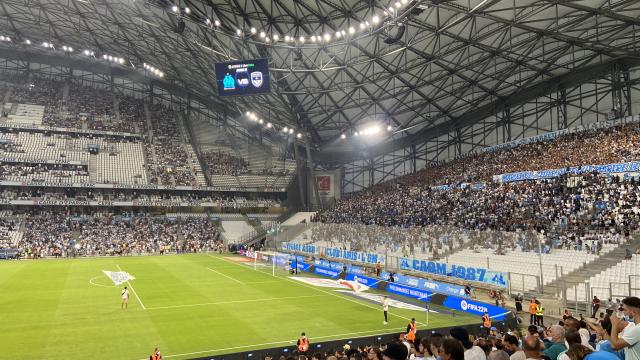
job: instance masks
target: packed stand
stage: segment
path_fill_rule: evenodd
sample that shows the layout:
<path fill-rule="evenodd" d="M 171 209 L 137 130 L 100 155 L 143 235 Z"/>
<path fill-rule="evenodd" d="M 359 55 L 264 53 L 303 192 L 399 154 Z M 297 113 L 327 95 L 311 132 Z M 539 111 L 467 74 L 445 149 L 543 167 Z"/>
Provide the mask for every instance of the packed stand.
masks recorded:
<path fill-rule="evenodd" d="M 244 159 L 219 151 L 207 151 L 202 154 L 202 160 L 205 167 L 205 171 L 212 175 L 234 175 L 234 176 L 247 173 L 248 169 L 248 165 Z"/>
<path fill-rule="evenodd" d="M 543 251 L 548 252 L 552 249 L 570 249 L 598 254 L 604 244 L 622 244 L 627 242 L 631 232 L 637 229 L 640 217 L 640 183 L 637 178 L 622 179 L 595 174 L 586 174 L 575 179 L 565 176 L 554 179 L 501 184 L 492 182 L 482 189 L 463 188 L 444 191 L 404 187 L 382 194 L 367 190 L 340 201 L 333 209 L 318 213 L 313 220 L 318 222 L 407 227 L 434 225 L 447 225 L 470 230 L 520 231 L 521 235 L 477 244 L 481 246 L 494 248 L 497 253 L 517 246 L 523 251 L 537 250 L 537 237 L 525 237 L 526 231 L 530 230 L 544 234 Z"/>
<path fill-rule="evenodd" d="M 22 257 L 33 258 L 48 256 L 64 257 L 110 255 L 164 254 L 170 252 L 193 252 L 216 251 L 221 249 L 222 245 L 217 228 L 207 219 L 190 218 L 174 220 L 161 216 L 151 216 L 143 213 L 129 216 L 121 216 L 110 214 L 96 214 L 90 217 L 77 217 L 60 214 L 48 213 L 28 216 L 24 222 L 25 230 L 21 239 L 15 246 L 21 252 Z"/>

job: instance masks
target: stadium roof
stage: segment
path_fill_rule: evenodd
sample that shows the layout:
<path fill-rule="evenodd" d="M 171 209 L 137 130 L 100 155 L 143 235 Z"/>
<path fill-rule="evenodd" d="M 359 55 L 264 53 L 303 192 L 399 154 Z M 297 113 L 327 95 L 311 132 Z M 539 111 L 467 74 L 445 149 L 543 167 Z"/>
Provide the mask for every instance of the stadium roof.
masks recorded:
<path fill-rule="evenodd" d="M 272 94 L 263 96 L 215 99 L 216 104 L 234 111 L 239 117 L 247 111 L 253 111 L 272 122 L 305 130 L 315 148 L 330 151 L 340 147 L 341 134 L 350 136 L 374 123 L 394 128 L 388 134 L 386 150 L 406 146 L 407 142 L 449 131 L 457 124 L 471 123 L 500 109 L 500 104 L 516 96 L 523 99 L 558 79 L 584 78 L 606 70 L 606 66 L 615 59 L 634 66 L 640 58 L 638 47 L 640 8 L 635 1 L 458 0 L 454 1 L 360 0 L 191 0 L 2 0 L 0 4 L 0 34 L 11 35 L 15 45 L 29 38 L 36 47 L 44 41 L 73 47 L 78 52 L 88 49 L 99 54 L 111 54 L 127 59 L 126 65 L 141 67 L 143 63 L 152 64 L 166 73 L 165 80 L 211 98 L 217 98 L 213 63 L 236 59 L 269 57 L 272 74 Z M 175 31 L 182 19 L 185 26 L 181 33 Z"/>

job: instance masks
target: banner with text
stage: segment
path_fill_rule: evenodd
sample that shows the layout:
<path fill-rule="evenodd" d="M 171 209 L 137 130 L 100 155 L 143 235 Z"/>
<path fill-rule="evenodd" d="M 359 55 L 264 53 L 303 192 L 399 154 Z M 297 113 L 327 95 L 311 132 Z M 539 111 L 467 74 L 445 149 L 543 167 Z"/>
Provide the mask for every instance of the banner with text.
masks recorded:
<path fill-rule="evenodd" d="M 326 248 L 323 255 L 321 252 L 320 256 L 323 256 L 351 261 L 364 263 L 369 264 L 378 264 L 376 263 L 385 264 L 385 256 L 381 254 L 373 253 L 369 253 L 353 251 L 345 250 L 338 248 Z"/>
<path fill-rule="evenodd" d="M 499 272 L 487 270 L 482 268 L 468 267 L 457 265 L 449 265 L 445 263 L 424 260 L 404 258 L 400 258 L 400 269 L 438 275 L 454 277 L 471 281 L 476 281 L 506 288 L 508 276 L 506 272 Z"/>

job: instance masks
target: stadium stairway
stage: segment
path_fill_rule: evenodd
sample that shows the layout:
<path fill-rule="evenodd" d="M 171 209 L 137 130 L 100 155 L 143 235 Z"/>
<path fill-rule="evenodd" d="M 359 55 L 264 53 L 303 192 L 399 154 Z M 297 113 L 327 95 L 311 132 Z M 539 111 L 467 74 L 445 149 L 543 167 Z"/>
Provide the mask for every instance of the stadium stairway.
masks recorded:
<path fill-rule="evenodd" d="M 97 155 L 92 153 L 89 158 L 89 163 L 88 167 L 89 173 L 89 179 L 91 183 L 96 183 L 97 177 Z"/>
<path fill-rule="evenodd" d="M 289 226 L 296 225 L 302 222 L 303 221 L 305 221 L 310 224 L 311 218 L 315 216 L 316 212 L 297 212 L 290 217 L 285 221 L 281 224 L 284 226 Z"/>
<path fill-rule="evenodd" d="M 593 261 L 585 264 L 571 272 L 558 278 L 545 286 L 543 290 L 544 294 L 556 297 L 561 297 L 560 291 L 565 286 L 569 288 L 574 285 L 583 283 L 592 277 L 607 269 L 616 265 L 625 257 L 625 250 L 627 247 L 633 251 L 640 245 L 640 233 L 633 233 L 629 243 L 620 246 L 606 254 L 598 257 Z"/>

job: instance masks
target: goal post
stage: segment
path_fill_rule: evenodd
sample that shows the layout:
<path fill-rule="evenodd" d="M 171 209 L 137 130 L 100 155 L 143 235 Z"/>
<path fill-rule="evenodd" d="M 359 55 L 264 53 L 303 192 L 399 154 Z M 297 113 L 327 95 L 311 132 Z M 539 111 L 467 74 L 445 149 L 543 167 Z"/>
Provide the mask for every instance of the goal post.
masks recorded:
<path fill-rule="evenodd" d="M 276 276 L 276 269 L 280 268 L 285 270 L 287 266 L 288 267 L 290 255 L 285 253 L 272 252 L 256 251 L 253 257 L 254 263 L 254 270 L 263 271 L 259 268 L 270 269 L 272 276 Z"/>

